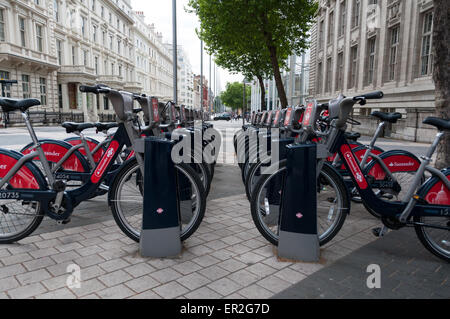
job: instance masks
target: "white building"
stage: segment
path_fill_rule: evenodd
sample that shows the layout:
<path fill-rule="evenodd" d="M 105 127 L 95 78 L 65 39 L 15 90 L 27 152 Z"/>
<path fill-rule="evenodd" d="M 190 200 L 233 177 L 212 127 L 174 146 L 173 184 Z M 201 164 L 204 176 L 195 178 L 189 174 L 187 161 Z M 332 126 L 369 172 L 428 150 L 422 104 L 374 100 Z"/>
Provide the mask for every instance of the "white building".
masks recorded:
<path fill-rule="evenodd" d="M 173 77 L 171 54 L 163 44 L 161 34 L 155 32 L 154 27 L 145 24 L 142 16 L 133 13 L 129 0 L 0 0 L 0 78 L 18 80 L 18 84 L 7 89 L 7 94 L 15 98 L 39 98 L 43 105 L 32 110 L 44 109 L 50 112 L 73 113 L 83 113 L 85 120 L 96 121 L 104 114 L 114 114 L 108 99 L 79 92 L 79 85 L 103 83 L 115 88 L 154 95 L 164 100 L 172 99 Z"/>
<path fill-rule="evenodd" d="M 179 71 L 178 72 L 178 103 L 192 109 L 194 106 L 194 74 L 188 57 L 186 53 L 181 46 L 178 46 L 177 54 Z"/>
<path fill-rule="evenodd" d="M 172 56 L 169 50 L 163 45 L 161 33 L 156 32 L 153 24 L 148 25 L 145 21 L 145 17 L 143 11 L 135 11 L 135 24 L 134 29 L 136 53 L 136 59 L 135 63 L 137 76 L 137 81 L 142 85 L 144 93 L 150 96 L 155 96 L 162 100 L 171 100 L 173 93 L 173 69 Z"/>

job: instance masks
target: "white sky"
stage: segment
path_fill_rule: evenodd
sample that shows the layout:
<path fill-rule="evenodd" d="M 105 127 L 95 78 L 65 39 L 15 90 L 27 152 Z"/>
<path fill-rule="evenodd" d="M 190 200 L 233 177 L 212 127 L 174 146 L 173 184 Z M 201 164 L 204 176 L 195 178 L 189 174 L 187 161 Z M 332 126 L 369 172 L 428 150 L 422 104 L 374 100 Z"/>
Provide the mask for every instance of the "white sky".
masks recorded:
<path fill-rule="evenodd" d="M 201 70 L 200 55 L 200 41 L 197 36 L 195 30 L 200 25 L 197 16 L 193 13 L 188 13 L 184 10 L 188 3 L 188 0 L 177 0 L 177 38 L 178 45 L 182 45 L 188 56 L 194 73 L 199 75 Z M 147 23 L 154 23 L 157 31 L 162 33 L 165 42 L 172 43 L 172 0 L 130 0 L 134 11 L 143 11 L 146 17 Z M 218 92 L 224 89 L 227 82 L 242 81 L 243 75 L 234 75 L 223 69 L 218 69 Z M 209 55 L 205 52 L 203 56 L 204 62 L 203 70 L 205 77 L 209 79 Z M 214 69 L 211 76 L 214 77 Z"/>

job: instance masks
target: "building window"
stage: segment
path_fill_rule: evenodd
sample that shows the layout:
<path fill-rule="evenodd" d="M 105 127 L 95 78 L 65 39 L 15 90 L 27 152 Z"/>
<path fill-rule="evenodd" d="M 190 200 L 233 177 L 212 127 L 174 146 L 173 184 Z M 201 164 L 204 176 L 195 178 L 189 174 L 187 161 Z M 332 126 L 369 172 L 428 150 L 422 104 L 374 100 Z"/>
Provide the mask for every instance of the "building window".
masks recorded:
<path fill-rule="evenodd" d="M 360 16 L 361 6 L 361 2 L 360 0 L 356 0 L 353 5 L 352 18 L 352 28 L 358 27 L 360 23 Z"/>
<path fill-rule="evenodd" d="M 98 62 L 99 58 L 97 57 L 95 57 L 94 60 L 95 73 L 97 76 L 99 72 L 98 71 Z"/>
<path fill-rule="evenodd" d="M 338 54 L 337 61 L 337 67 L 336 84 L 338 92 L 343 90 L 344 72 L 344 56 L 343 52 L 342 52 Z"/>
<path fill-rule="evenodd" d="M 104 8 L 102 5 L 101 10 L 101 18 L 104 18 Z"/>
<path fill-rule="evenodd" d="M 72 46 L 72 65 L 76 65 L 76 50 L 75 46 Z"/>
<path fill-rule="evenodd" d="M 92 11 L 95 12 L 96 10 L 96 0 L 92 0 Z"/>
<path fill-rule="evenodd" d="M 351 58 L 350 71 L 350 75 L 349 88 L 355 88 L 356 86 L 357 74 L 358 54 L 358 46 L 353 46 L 351 49 Z"/>
<path fill-rule="evenodd" d="M 111 63 L 111 75 L 115 75 L 115 64 L 113 63 Z"/>
<path fill-rule="evenodd" d="M 346 24 L 346 0 L 345 0 L 341 2 L 340 7 L 340 13 L 339 30 L 339 37 L 343 36 L 345 34 Z"/>
<path fill-rule="evenodd" d="M 30 98 L 30 76 L 28 75 L 22 74 L 22 83 L 23 99 L 27 99 Z"/>
<path fill-rule="evenodd" d="M 107 71 L 108 65 L 108 64 L 106 60 L 104 62 L 104 75 L 107 75 L 108 69 Z"/>
<path fill-rule="evenodd" d="M 328 42 L 329 44 L 333 42 L 334 36 L 334 26 L 335 28 L 334 19 L 334 12 L 331 12 L 329 16 L 328 37 Z"/>
<path fill-rule="evenodd" d="M 4 71 L 0 71 L 0 79 L 9 80 L 10 78 L 10 72 Z M 5 84 L 5 96 L 7 97 L 11 97 L 11 84 L 7 84 L 6 86 Z"/>
<path fill-rule="evenodd" d="M 64 64 L 62 62 L 62 41 L 60 40 L 56 40 L 57 53 L 58 59 L 58 64 L 60 65 Z"/>
<path fill-rule="evenodd" d="M 324 20 L 322 20 L 321 22 L 320 20 L 319 27 L 319 49 L 323 49 L 324 41 Z"/>
<path fill-rule="evenodd" d="M 47 105 L 47 100 L 46 79 L 41 77 L 39 80 L 40 86 L 40 95 L 41 105 Z"/>
<path fill-rule="evenodd" d="M 326 92 L 331 92 L 332 90 L 331 85 L 332 87 L 332 59 L 330 58 L 328 58 L 327 61 L 326 79 Z"/>
<path fill-rule="evenodd" d="M 318 65 L 317 78 L 317 90 L 318 94 L 321 94 L 322 92 L 323 73 L 323 65 L 321 61 Z"/>
<path fill-rule="evenodd" d="M 433 12 L 429 12 L 423 15 L 423 20 L 422 37 L 421 60 L 420 65 L 421 63 L 421 76 L 426 76 L 431 74 L 433 70 L 432 42 L 433 20 Z"/>
<path fill-rule="evenodd" d="M 109 110 L 109 99 L 106 97 L 103 98 L 104 104 L 104 110 Z"/>
<path fill-rule="evenodd" d="M 376 37 L 374 37 L 368 40 L 368 48 L 367 67 L 367 85 L 373 84 L 375 68 L 376 41 Z"/>
<path fill-rule="evenodd" d="M 110 36 L 110 50 L 113 50 L 113 36 Z"/>
<path fill-rule="evenodd" d="M 4 9 L 0 9 L 0 41 L 4 42 L 5 40 L 5 24 L 4 13 Z"/>
<path fill-rule="evenodd" d="M 87 22 L 85 17 L 81 17 L 81 32 L 83 37 L 87 36 L 86 35 L 86 26 Z"/>
<path fill-rule="evenodd" d="M 396 77 L 396 69 L 398 57 L 399 37 L 399 26 L 398 26 L 391 29 L 390 30 L 390 40 L 389 67 L 389 73 L 388 77 L 389 81 L 394 81 Z"/>
<path fill-rule="evenodd" d="M 118 69 L 119 71 L 119 77 L 122 77 L 122 67 L 120 64 Z"/>
<path fill-rule="evenodd" d="M 89 66 L 89 52 L 87 50 L 83 50 L 83 65 L 85 66 Z"/>
<path fill-rule="evenodd" d="M 19 17 L 19 25 L 20 35 L 21 45 L 22 47 L 26 47 L 26 32 L 25 23 L 25 19 L 21 17 Z"/>
<path fill-rule="evenodd" d="M 97 26 L 94 25 L 93 28 L 93 40 L 96 44 L 97 42 L 97 30 L 98 30 Z"/>
<path fill-rule="evenodd" d="M 63 97 L 62 88 L 62 84 L 59 84 L 58 87 L 58 101 L 59 109 L 63 109 Z"/>
<path fill-rule="evenodd" d="M 58 0 L 54 0 L 54 18 L 56 22 L 59 22 L 60 20 L 59 15 L 60 17 L 59 8 L 59 4 Z"/>
<path fill-rule="evenodd" d="M 36 25 L 36 33 L 37 45 L 37 49 L 39 52 L 43 52 L 43 27 L 40 25 Z"/>

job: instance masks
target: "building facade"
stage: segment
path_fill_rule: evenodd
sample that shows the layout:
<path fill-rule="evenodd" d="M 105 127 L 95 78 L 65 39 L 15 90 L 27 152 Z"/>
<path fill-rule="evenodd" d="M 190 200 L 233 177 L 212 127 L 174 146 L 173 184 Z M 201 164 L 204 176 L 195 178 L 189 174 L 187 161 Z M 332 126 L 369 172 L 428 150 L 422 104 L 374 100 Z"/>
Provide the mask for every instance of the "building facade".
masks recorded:
<path fill-rule="evenodd" d="M 204 75 L 203 78 L 203 87 L 202 84 L 202 77 L 199 75 L 194 75 L 194 109 L 203 110 L 208 113 L 210 107 L 209 100 L 209 96 L 208 91 L 209 93 L 208 81 Z M 202 92 L 203 90 L 203 94 L 202 96 Z"/>
<path fill-rule="evenodd" d="M 0 0 L 0 77 L 4 79 L 18 80 L 18 84 L 6 88 L 6 94 L 14 98 L 39 98 L 43 105 L 32 109 L 64 113 L 71 112 L 84 114 L 84 121 L 95 121 L 101 119 L 100 115 L 114 113 L 109 101 L 105 97 L 79 93 L 79 85 L 103 83 L 114 88 L 137 92 L 142 92 L 167 100 L 172 99 L 173 83 L 172 57 L 162 42 L 162 35 L 154 30 L 154 26 L 145 24 L 143 14 L 134 13 L 128 0 Z"/>
<path fill-rule="evenodd" d="M 161 33 L 156 32 L 154 24 L 146 24 L 143 11 L 135 11 L 134 16 L 135 24 L 133 28 L 134 32 L 136 52 L 136 58 L 135 62 L 137 77 L 137 81 L 143 88 L 142 92 L 148 95 L 157 97 L 163 101 L 173 100 L 173 68 L 172 55 L 166 45 L 163 44 Z"/>
<path fill-rule="evenodd" d="M 403 114 L 404 119 L 395 125 L 389 125 L 385 132 L 386 136 L 416 141 L 430 141 L 435 135 L 434 129 L 422 126 L 422 119 L 434 112 L 434 86 L 432 80 L 432 60 L 433 0 L 389 0 L 385 1 L 375 0 L 319 0 L 318 19 L 312 30 L 311 51 L 310 96 L 322 101 L 334 98 L 340 93 L 349 96 L 381 89 L 385 94 L 384 99 L 372 101 L 365 106 L 355 109 L 355 115 L 364 125 L 352 129 L 370 134 L 374 132 L 377 122 L 369 117 L 372 111 L 379 110 L 390 112 L 395 111 Z"/>

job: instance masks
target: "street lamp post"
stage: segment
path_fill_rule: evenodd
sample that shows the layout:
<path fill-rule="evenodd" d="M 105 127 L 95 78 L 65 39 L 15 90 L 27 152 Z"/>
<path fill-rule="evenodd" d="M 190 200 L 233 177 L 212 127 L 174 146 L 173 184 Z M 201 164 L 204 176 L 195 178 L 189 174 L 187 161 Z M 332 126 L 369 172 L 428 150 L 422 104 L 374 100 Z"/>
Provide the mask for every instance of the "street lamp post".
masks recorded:
<path fill-rule="evenodd" d="M 172 16 L 173 24 L 173 95 L 174 103 L 177 104 L 177 82 L 178 78 L 177 67 L 177 21 L 176 4 L 176 0 L 172 0 L 172 11 L 173 18 Z"/>

